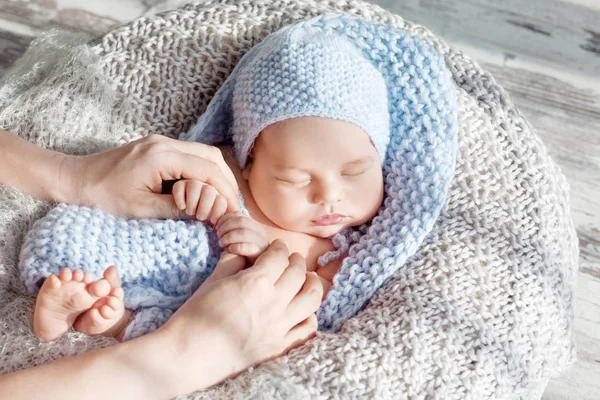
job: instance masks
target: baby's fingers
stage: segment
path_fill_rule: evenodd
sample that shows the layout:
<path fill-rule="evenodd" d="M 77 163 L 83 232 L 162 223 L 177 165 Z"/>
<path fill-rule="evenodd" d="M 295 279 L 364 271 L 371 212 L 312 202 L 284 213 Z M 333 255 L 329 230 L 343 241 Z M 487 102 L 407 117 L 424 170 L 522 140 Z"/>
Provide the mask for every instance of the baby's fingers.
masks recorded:
<path fill-rule="evenodd" d="M 241 212 L 234 212 L 232 213 L 228 213 L 222 217 L 217 224 L 215 228 L 219 237 L 223 236 L 229 232 L 238 229 L 248 229 L 260 232 L 261 228 L 260 228 L 259 224 L 250 217 L 246 215 Z"/>
<path fill-rule="evenodd" d="M 240 255 L 253 255 L 262 252 L 268 245 L 268 241 L 264 234 L 255 231 L 251 229 L 242 228 L 230 231 L 220 238 L 219 245 L 223 248 L 229 247 L 229 251 Z M 239 249 L 245 253 L 250 252 L 253 254 L 241 254 L 233 249 Z M 237 244 L 244 244 L 244 246 L 239 246 L 231 247 Z"/>
<path fill-rule="evenodd" d="M 224 196 L 218 195 L 213 205 L 212 211 L 210 215 L 210 221 L 214 227 L 225 213 L 227 209 L 227 201 Z"/>
<path fill-rule="evenodd" d="M 172 192 L 174 199 L 176 205 L 178 209 L 182 211 L 186 209 L 185 191 L 188 180 L 179 180 L 173 185 Z"/>
<path fill-rule="evenodd" d="M 251 258 L 252 259 L 258 257 L 263 252 L 263 248 L 253 243 L 244 242 L 242 243 L 237 243 L 230 245 L 227 249 L 230 253 Z"/>
<path fill-rule="evenodd" d="M 204 192 L 204 188 L 208 186 L 199 181 L 193 180 L 188 180 L 187 183 L 185 192 L 186 202 L 186 208 L 185 210 L 187 215 L 193 216 L 196 212 L 201 196 L 201 192 Z"/>
<path fill-rule="evenodd" d="M 215 202 L 217 198 L 218 194 L 217 190 L 213 187 L 209 185 L 204 185 L 201 189 L 200 197 L 197 205 L 196 218 L 201 221 L 207 220 Z"/>
<path fill-rule="evenodd" d="M 242 243 L 246 242 L 251 243 L 262 244 L 265 240 L 264 236 L 257 232 L 251 229 L 245 228 L 239 228 L 226 233 L 221 237 L 219 241 L 219 245 L 224 248 L 233 244 L 238 243 Z"/>

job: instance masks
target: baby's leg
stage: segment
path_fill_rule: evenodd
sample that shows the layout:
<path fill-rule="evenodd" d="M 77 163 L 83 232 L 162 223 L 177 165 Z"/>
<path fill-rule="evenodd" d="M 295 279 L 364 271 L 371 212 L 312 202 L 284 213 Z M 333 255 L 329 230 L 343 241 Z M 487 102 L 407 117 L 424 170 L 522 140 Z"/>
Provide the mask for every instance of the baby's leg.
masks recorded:
<path fill-rule="evenodd" d="M 93 336 L 97 335 L 112 336 L 121 341 L 124 332 L 130 320 L 131 312 L 124 307 L 124 293 L 121 284 L 121 280 L 115 267 L 111 267 L 104 272 L 104 277 L 109 283 L 111 288 L 108 295 L 99 299 L 86 311 L 80 314 L 73 325 L 74 329 L 80 332 Z"/>
<path fill-rule="evenodd" d="M 89 309 L 101 298 L 109 294 L 111 290 L 111 285 L 105 278 L 94 282 L 92 273 L 83 273 L 80 269 L 72 270 L 65 268 L 57 276 L 53 274 L 46 279 L 39 292 L 36 302 L 33 325 L 34 334 L 45 340 L 54 340 L 66 333 L 81 313 Z"/>

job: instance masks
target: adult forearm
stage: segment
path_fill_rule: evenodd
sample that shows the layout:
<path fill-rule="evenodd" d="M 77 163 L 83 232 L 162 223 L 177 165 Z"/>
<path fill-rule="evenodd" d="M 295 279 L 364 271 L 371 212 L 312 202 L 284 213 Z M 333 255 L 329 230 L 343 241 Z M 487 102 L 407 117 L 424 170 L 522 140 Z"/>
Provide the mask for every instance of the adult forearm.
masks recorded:
<path fill-rule="evenodd" d="M 0 399 L 7 399 L 86 399 L 169 399 L 215 383 L 226 376 L 213 377 L 204 382 L 199 382 L 197 376 L 212 376 L 211 360 L 207 360 L 205 366 L 195 361 L 193 374 L 196 380 L 192 381 L 182 373 L 186 366 L 177 353 L 172 341 L 159 332 L 110 347 L 64 359 L 37 367 L 23 370 L 0 377 Z M 198 361 L 203 355 L 194 355 Z M 208 342 L 205 348 L 210 349 Z"/>
<path fill-rule="evenodd" d="M 0 184 L 13 186 L 37 198 L 50 201 L 67 202 L 72 197 L 71 193 L 77 189 L 70 182 L 71 177 L 65 176 L 62 166 L 64 162 L 69 156 L 53 151 L 42 148 L 26 141 L 0 128 Z"/>

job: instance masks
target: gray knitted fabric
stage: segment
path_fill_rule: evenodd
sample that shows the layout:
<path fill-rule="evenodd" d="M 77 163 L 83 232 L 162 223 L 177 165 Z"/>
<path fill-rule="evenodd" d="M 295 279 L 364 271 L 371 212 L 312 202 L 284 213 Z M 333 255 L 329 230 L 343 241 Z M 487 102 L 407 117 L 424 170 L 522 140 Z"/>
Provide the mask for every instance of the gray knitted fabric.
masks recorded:
<path fill-rule="evenodd" d="M 76 35 L 53 33 L 36 40 L 26 54 L 0 83 L 0 126 L 37 144 L 69 153 L 87 153 L 107 149 L 154 132 L 172 137 L 190 129 L 241 56 L 267 34 L 287 24 L 334 10 L 403 29 L 419 37 L 443 55 L 454 79 L 459 109 L 459 150 L 456 173 L 439 220 L 420 249 L 356 316 L 349 320 L 337 334 L 324 333 L 288 354 L 247 372 L 223 384 L 185 398 L 284 398 L 480 399 L 489 398 L 511 398 L 540 389 L 538 383 L 561 372 L 576 359 L 572 333 L 574 276 L 577 268 L 577 241 L 568 206 L 568 187 L 556 164 L 549 157 L 540 139 L 491 76 L 470 59 L 426 30 L 378 7 L 358 1 L 218 0 L 195 4 L 127 24 L 86 45 L 87 38 Z M 54 343 L 40 343 L 30 331 L 34 299 L 25 293 L 17 278 L 17 258 L 23 236 L 32 223 L 47 212 L 49 205 L 7 188 L 0 188 L 0 345 L 0 372 L 7 372 L 111 344 L 113 340 L 70 333 Z"/>

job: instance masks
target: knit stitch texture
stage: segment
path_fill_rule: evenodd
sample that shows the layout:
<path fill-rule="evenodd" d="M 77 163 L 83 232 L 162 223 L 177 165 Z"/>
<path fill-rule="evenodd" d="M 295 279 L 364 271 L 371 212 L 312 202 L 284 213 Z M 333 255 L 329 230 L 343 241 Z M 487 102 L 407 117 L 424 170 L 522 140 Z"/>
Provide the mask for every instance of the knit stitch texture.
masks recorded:
<path fill-rule="evenodd" d="M 356 398 L 397 399 L 455 399 L 516 398 L 525 393 L 539 392 L 539 382 L 563 371 L 576 359 L 572 333 L 574 276 L 577 268 L 577 241 L 569 211 L 568 186 L 537 135 L 492 76 L 465 55 L 425 29 L 373 5 L 358 1 L 213 0 L 133 21 L 85 45 L 85 36 L 52 33 L 35 40 L 25 55 L 0 83 L 0 126 L 39 145 L 60 151 L 82 154 L 117 146 L 152 132 L 172 137 L 191 129 L 243 54 L 271 33 L 284 26 L 334 10 L 379 24 L 396 27 L 421 40 L 441 55 L 451 73 L 458 110 L 458 148 L 455 173 L 439 218 L 416 252 L 337 333 L 324 332 L 287 355 L 261 365 L 218 386 L 183 398 L 251 399 Z M 4 298 L 0 308 L 0 374 L 115 343 L 109 338 L 90 338 L 72 331 L 56 342 L 39 342 L 30 331 L 34 298 L 24 291 L 18 277 L 18 256 L 25 232 L 49 211 L 49 205 L 8 188 L 0 188 L 0 290 Z"/>
<path fill-rule="evenodd" d="M 389 135 L 383 128 L 392 131 L 387 157 L 383 167 L 385 198 L 379 213 L 351 246 L 318 313 L 319 329 L 336 331 L 367 302 L 385 281 L 413 255 L 439 215 L 454 170 L 457 124 L 456 106 L 450 74 L 441 56 L 418 39 L 400 30 L 355 18 L 330 14 L 286 27 L 268 36 L 238 62 L 245 68 L 236 68 L 217 94 L 200 120 L 201 129 L 194 128 L 186 137 L 214 145 L 229 139 L 227 123 L 233 123 L 232 134 L 243 165 L 248 146 L 240 148 L 237 144 L 244 142 L 246 129 L 251 129 L 250 137 L 254 137 L 268 123 L 302 113 L 329 115 L 339 109 L 366 124 L 377 149 L 384 154 Z M 33 293 L 46 276 L 59 273 L 65 265 L 75 265 L 98 276 L 111 264 L 120 268 L 128 307 L 136 311 L 136 318 L 125 334 L 126 340 L 148 332 L 145 327 L 158 327 L 167 320 L 158 321 L 156 307 L 175 309 L 211 272 L 218 256 L 208 250 L 209 232 L 197 222 L 166 222 L 158 220 L 129 221 L 73 205 L 60 205 L 36 224 L 26 236 L 20 257 L 21 280 Z M 301 67 L 307 63 L 317 65 L 328 72 L 315 72 L 309 67 L 306 73 L 313 76 L 298 83 L 309 83 L 306 92 L 321 98 L 301 106 L 295 101 L 298 97 L 279 95 L 284 85 L 293 86 L 288 75 L 291 66 Z M 272 83 L 277 90 L 269 98 L 248 92 L 248 80 L 253 84 Z M 333 78 L 330 72 L 338 72 L 323 53 L 347 68 L 349 76 Z M 225 119 L 220 111 L 229 109 L 234 108 L 233 119 Z M 361 87 L 363 83 L 382 88 L 371 91 Z M 351 88 L 341 97 L 339 85 Z M 364 99 L 380 105 L 370 108 Z M 372 93 L 370 98 L 360 92 Z M 235 107 L 244 109 L 236 114 Z M 373 98 L 377 93 L 384 98 Z M 389 91 L 389 115 L 387 104 Z"/>
<path fill-rule="evenodd" d="M 48 274 L 58 274 L 64 266 L 76 265 L 85 272 L 91 272 L 97 277 L 102 276 L 104 270 L 112 265 L 117 265 L 125 294 L 125 307 L 136 312 L 135 320 L 129 325 L 125 336 L 126 340 L 146 334 L 164 324 L 173 312 L 188 299 L 213 270 L 221 253 L 216 234 L 201 222 L 168 220 L 130 220 L 115 217 L 100 210 L 72 205 L 60 204 L 35 224 L 26 236 L 20 257 L 21 278 L 29 292 L 36 293 Z"/>
<path fill-rule="evenodd" d="M 216 144 L 226 139 L 232 138 L 239 166 L 244 169 L 248 155 L 257 136 L 265 127 L 278 121 L 301 116 L 321 116 L 350 122 L 360 127 L 371 139 L 383 163 L 390 138 L 390 119 L 386 82 L 376 66 L 402 68 L 402 64 L 379 65 L 370 61 L 369 53 L 379 45 L 382 52 L 387 44 L 374 41 L 373 31 L 361 38 L 368 44 L 364 49 L 367 59 L 355 45 L 333 30 L 334 16 L 327 24 L 329 30 L 318 27 L 322 22 L 313 21 L 290 25 L 269 36 L 255 46 L 241 59 L 208 106 L 206 111 L 188 134 L 182 135 L 181 139 Z M 428 84 L 411 81 L 398 83 L 402 86 Z M 450 97 L 450 82 L 447 76 L 444 89 Z M 346 26 L 343 19 L 337 30 Z M 440 67 L 439 63 L 433 68 L 436 73 Z M 430 60 L 424 56 L 425 63 Z"/>

